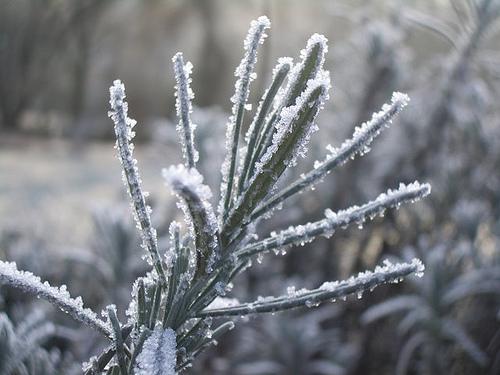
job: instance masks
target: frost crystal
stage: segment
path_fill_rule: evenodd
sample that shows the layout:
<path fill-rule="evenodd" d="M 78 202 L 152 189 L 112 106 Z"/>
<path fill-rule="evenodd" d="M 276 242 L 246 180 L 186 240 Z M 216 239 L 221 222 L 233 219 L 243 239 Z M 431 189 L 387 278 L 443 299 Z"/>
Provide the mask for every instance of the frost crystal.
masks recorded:
<path fill-rule="evenodd" d="M 352 138 L 344 142 L 338 149 L 328 145 L 326 149 L 330 152 L 323 161 L 316 161 L 314 164 L 314 169 L 307 173 L 300 176 L 300 178 L 259 206 L 252 215 L 252 219 L 264 215 L 268 216 L 274 209 L 278 208 L 283 201 L 295 194 L 300 193 L 309 187 L 314 190 L 314 185 L 320 181 L 336 167 L 355 157 L 356 154 L 363 154 L 369 151 L 369 146 L 376 136 L 386 127 L 388 127 L 393 118 L 406 106 L 409 100 L 406 94 L 395 92 L 392 97 L 391 104 L 385 104 L 379 112 L 374 114 L 371 120 L 356 128 Z"/>
<path fill-rule="evenodd" d="M 176 336 L 174 331 L 170 328 L 163 330 L 161 326 L 157 326 L 149 338 L 145 341 L 141 352 L 137 358 L 137 366 L 135 370 L 135 375 L 175 375 L 176 359 Z"/>
<path fill-rule="evenodd" d="M 232 110 L 232 114 L 227 125 L 226 136 L 226 157 L 222 165 L 221 171 L 222 175 L 221 194 L 221 198 L 219 206 L 219 210 L 221 222 L 225 212 L 229 208 L 233 185 L 233 178 L 236 166 L 239 134 L 245 106 L 248 99 L 249 93 L 250 82 L 256 78 L 256 74 L 253 72 L 255 64 L 257 60 L 257 49 L 258 45 L 263 43 L 266 36 L 265 32 L 270 26 L 270 22 L 267 17 L 263 16 L 251 22 L 250 28 L 244 43 L 245 54 L 240 64 L 236 69 L 235 74 L 238 78 L 235 84 L 235 92 L 231 99 L 233 105 Z"/>
<path fill-rule="evenodd" d="M 378 266 L 372 271 L 368 271 L 360 272 L 357 276 L 353 276 L 346 280 L 341 281 L 325 282 L 320 287 L 311 290 L 305 288 L 298 290 L 293 286 L 287 288 L 286 294 L 277 297 L 271 296 L 259 296 L 255 302 L 224 306 L 217 306 L 208 308 L 200 313 L 200 317 L 215 316 L 247 315 L 258 313 L 272 313 L 302 306 L 311 307 L 315 307 L 325 301 L 334 300 L 338 298 L 346 299 L 348 295 L 355 294 L 360 299 L 365 291 L 372 291 L 376 286 L 387 283 L 397 283 L 404 277 L 412 273 L 417 276 L 421 277 L 424 271 L 424 264 L 418 259 L 414 259 L 409 263 L 403 263 L 393 264 L 385 259 L 383 266 Z"/>
<path fill-rule="evenodd" d="M 41 298 L 45 299 L 56 306 L 64 312 L 70 315 L 75 319 L 105 334 L 106 336 L 111 337 L 111 330 L 109 326 L 100 319 L 97 316 L 92 310 L 84 307 L 81 297 L 72 298 L 64 285 L 58 288 L 52 286 L 47 282 L 42 282 L 39 277 L 27 271 L 18 270 L 15 262 L 5 262 L 0 260 L 0 283 L 8 285 L 12 287 L 17 288 Z"/>
<path fill-rule="evenodd" d="M 135 219 L 143 241 L 143 248 L 147 250 L 155 267 L 159 277 L 164 285 L 166 282 L 162 267 L 158 250 L 156 230 L 152 227 L 150 215 L 151 209 L 146 203 L 144 194 L 142 188 L 142 183 L 137 166 L 137 162 L 133 157 L 133 145 L 131 142 L 135 134 L 132 130 L 137 121 L 128 118 L 128 104 L 125 100 L 125 88 L 123 84 L 120 80 L 115 80 L 110 88 L 110 100 L 111 110 L 109 114 L 114 123 L 114 128 L 116 136 L 116 147 L 123 170 L 123 180 L 130 196 Z"/>
<path fill-rule="evenodd" d="M 316 114 L 323 106 L 328 97 L 328 91 L 330 87 L 330 79 L 329 72 L 321 70 L 315 78 L 311 79 L 307 82 L 307 86 L 303 93 L 298 97 L 294 105 L 283 108 L 280 113 L 280 119 L 276 126 L 276 131 L 273 136 L 272 144 L 269 146 L 264 154 L 256 165 L 256 174 L 263 169 L 263 168 L 271 159 L 285 139 L 288 133 L 292 131 L 292 127 L 294 123 L 298 118 L 299 114 L 309 106 L 316 106 Z M 300 140 L 296 143 L 289 159 L 284 161 L 285 165 L 292 166 L 296 164 L 296 159 L 298 155 L 305 157 L 307 149 L 306 147 L 312 133 L 319 129 L 314 123 L 315 114 L 308 124 L 303 125 L 306 130 Z M 321 94 L 317 100 L 318 102 L 311 103 L 312 93 L 321 88 Z"/>
<path fill-rule="evenodd" d="M 182 53 L 178 52 L 173 58 L 174 68 L 177 85 L 176 86 L 176 109 L 179 122 L 176 128 L 179 134 L 181 142 L 183 155 L 189 168 L 194 167 L 199 157 L 198 151 L 194 148 L 194 131 L 197 127 L 191 121 L 190 115 L 192 112 L 191 100 L 194 98 L 194 94 L 190 86 L 191 80 L 190 76 L 192 69 L 192 64 L 188 62 L 184 64 Z"/>
<path fill-rule="evenodd" d="M 177 165 L 163 170 L 163 175 L 168 185 L 170 185 L 180 199 L 180 206 L 184 213 L 185 219 L 191 234 L 192 238 L 196 239 L 197 250 L 203 252 L 205 248 L 210 255 L 207 261 L 206 269 L 207 273 L 211 273 L 213 265 L 217 260 L 219 256 L 219 245 L 217 235 L 218 229 L 217 220 L 210 201 L 212 194 L 209 187 L 203 184 L 203 177 L 195 168 L 187 169 L 182 165 Z"/>
<path fill-rule="evenodd" d="M 316 222 L 291 227 L 267 238 L 261 241 L 251 244 L 237 252 L 238 256 L 247 256 L 285 247 L 292 245 L 302 245 L 313 240 L 320 235 L 330 237 L 337 228 L 347 228 L 348 225 L 355 223 L 361 227 L 368 218 L 372 219 L 377 215 L 382 215 L 387 208 L 392 207 L 398 208 L 402 203 L 408 201 L 413 202 L 422 198 L 429 194 L 431 189 L 429 184 L 421 184 L 416 181 L 407 185 L 401 183 L 397 190 L 389 190 L 385 193 L 380 194 L 376 199 L 361 206 L 353 206 L 345 210 L 334 212 L 329 209 L 325 209 L 325 218 Z"/>

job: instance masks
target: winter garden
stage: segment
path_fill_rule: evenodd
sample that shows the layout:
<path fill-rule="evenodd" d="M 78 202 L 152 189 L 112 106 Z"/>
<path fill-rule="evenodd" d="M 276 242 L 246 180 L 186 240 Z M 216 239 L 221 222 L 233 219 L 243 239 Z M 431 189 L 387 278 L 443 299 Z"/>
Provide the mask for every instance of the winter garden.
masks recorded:
<path fill-rule="evenodd" d="M 496 98 L 500 93 L 500 1 L 493 0 L 431 1 L 408 3 L 387 0 L 379 3 L 317 1 L 313 4 L 264 0 L 230 4 L 214 0 L 148 2 L 87 0 L 78 2 L 0 0 L 0 375 L 79 374 L 93 375 L 256 374 L 354 375 L 359 374 L 500 374 L 500 112 Z"/>

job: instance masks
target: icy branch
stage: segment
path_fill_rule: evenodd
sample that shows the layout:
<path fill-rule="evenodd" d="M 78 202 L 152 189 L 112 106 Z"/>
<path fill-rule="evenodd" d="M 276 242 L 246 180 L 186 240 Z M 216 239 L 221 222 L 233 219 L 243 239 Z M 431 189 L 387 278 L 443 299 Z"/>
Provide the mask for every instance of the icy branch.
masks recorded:
<path fill-rule="evenodd" d="M 367 203 L 360 207 L 356 206 L 334 213 L 329 209 L 325 210 L 325 218 L 315 222 L 297 226 L 293 226 L 261 241 L 251 244 L 235 253 L 239 257 L 250 256 L 259 253 L 281 249 L 291 245 L 304 245 L 305 243 L 313 241 L 316 237 L 321 236 L 329 237 L 339 228 L 344 228 L 353 223 L 357 224 L 361 227 L 368 217 L 371 219 L 378 215 L 383 215 L 386 209 L 390 207 L 399 207 L 402 203 L 409 202 L 413 202 L 422 198 L 429 194 L 431 189 L 429 184 L 422 184 L 416 182 L 406 185 L 401 183 L 397 190 L 390 190 L 380 195 L 373 201 Z"/>
<path fill-rule="evenodd" d="M 136 132 L 132 130 L 136 123 L 136 121 L 128 117 L 128 104 L 125 100 L 125 88 L 123 84 L 120 80 L 115 80 L 110 88 L 110 104 L 112 109 L 108 114 L 113 121 L 116 138 L 116 146 L 123 170 L 123 179 L 131 199 L 135 219 L 143 241 L 143 248 L 147 250 L 162 284 L 166 285 L 166 280 L 162 266 L 158 250 L 156 230 L 152 226 L 150 216 L 151 208 L 145 203 L 145 196 L 142 189 L 142 183 L 137 166 L 137 162 L 133 157 L 133 145 L 131 142 Z"/>
<path fill-rule="evenodd" d="M 104 322 L 91 310 L 84 307 L 81 297 L 72 298 L 64 285 L 60 287 L 53 287 L 47 282 L 42 282 L 41 279 L 30 272 L 18 270 L 15 262 L 8 262 L 0 261 L 0 283 L 5 284 L 44 299 L 50 302 L 64 312 L 68 313 L 74 319 L 81 322 L 102 333 L 109 338 L 111 337 L 111 328 Z"/>
<path fill-rule="evenodd" d="M 213 266 L 219 256 L 218 226 L 215 214 L 209 200 L 212 196 L 211 192 L 208 186 L 203 184 L 203 177 L 195 168 L 187 169 L 182 165 L 178 165 L 163 170 L 163 175 L 167 183 L 175 192 L 181 200 L 180 207 L 183 209 L 191 235 L 195 240 L 197 251 L 200 253 L 201 257 L 198 267 L 207 273 L 213 272 Z"/>
<path fill-rule="evenodd" d="M 179 122 L 177 126 L 177 130 L 181 141 L 182 150 L 186 165 L 189 168 L 195 167 L 195 164 L 198 160 L 199 155 L 194 146 L 194 130 L 197 126 L 192 123 L 190 115 L 192 112 L 191 100 L 195 97 L 190 85 L 191 80 L 190 76 L 192 68 L 192 64 L 188 62 L 184 65 L 183 55 L 179 51 L 173 58 L 175 77 L 177 83 L 175 97 L 176 95 L 176 109 Z"/>
<path fill-rule="evenodd" d="M 251 221 L 269 212 L 275 208 L 288 198 L 312 186 L 323 178 L 335 168 L 358 155 L 363 155 L 367 153 L 372 142 L 383 130 L 389 126 L 393 119 L 408 103 L 409 99 L 405 93 L 394 92 L 390 104 L 384 104 L 379 112 L 373 114 L 371 120 L 356 128 L 352 137 L 344 142 L 338 149 L 327 145 L 327 148 L 330 152 L 322 162 L 315 162 L 314 169 L 303 175 L 297 180 L 262 204 L 252 214 Z"/>
<path fill-rule="evenodd" d="M 232 114 L 227 125 L 226 140 L 226 157 L 222 167 L 221 200 L 219 206 L 219 211 L 221 218 L 225 217 L 229 208 L 231 203 L 237 157 L 238 146 L 240 131 L 246 104 L 249 94 L 250 82 L 256 78 L 256 73 L 253 72 L 255 64 L 257 60 L 257 48 L 259 44 L 262 44 L 266 36 L 265 32 L 270 26 L 270 22 L 267 17 L 263 16 L 251 22 L 250 28 L 244 43 L 245 54 L 235 72 L 235 76 L 238 77 L 235 86 L 235 92 L 231 100 L 233 104 L 232 110 Z"/>
<path fill-rule="evenodd" d="M 288 288 L 288 294 L 277 297 L 260 297 L 254 302 L 214 309 L 208 309 L 204 310 L 199 313 L 199 317 L 213 316 L 238 316 L 251 314 L 276 312 L 295 308 L 303 306 L 311 307 L 316 306 L 326 301 L 339 299 L 355 293 L 361 299 L 363 292 L 368 290 L 372 291 L 376 287 L 382 284 L 389 283 L 396 283 L 402 280 L 402 278 L 412 273 L 420 277 L 422 276 L 425 268 L 422 262 L 417 259 L 413 259 L 411 263 L 407 263 L 393 264 L 386 260 L 383 266 L 377 266 L 374 271 L 366 271 L 343 281 L 326 282 L 318 288 L 311 290 L 304 289 L 296 291 L 294 287 Z"/>

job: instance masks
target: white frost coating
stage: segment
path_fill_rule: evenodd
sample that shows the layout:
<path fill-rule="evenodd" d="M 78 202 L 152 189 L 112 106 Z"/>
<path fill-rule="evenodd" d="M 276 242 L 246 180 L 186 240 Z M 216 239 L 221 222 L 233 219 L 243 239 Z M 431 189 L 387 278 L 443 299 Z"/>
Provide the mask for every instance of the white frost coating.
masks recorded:
<path fill-rule="evenodd" d="M 136 133 L 132 130 L 136 123 L 136 121 L 128 117 L 128 104 L 125 100 L 126 97 L 124 84 L 119 80 L 115 80 L 110 88 L 110 100 L 111 110 L 108 114 L 113 121 L 116 138 L 116 147 L 123 170 L 122 178 L 131 199 L 131 205 L 135 220 L 142 237 L 142 247 L 149 253 L 148 261 L 154 265 L 163 284 L 167 283 L 162 271 L 161 261 L 158 250 L 156 230 L 152 227 L 150 215 L 152 210 L 146 203 L 144 194 L 142 188 L 142 183 L 137 166 L 137 160 L 133 158 L 133 151 L 134 147 L 131 141 Z"/>
<path fill-rule="evenodd" d="M 349 152 L 348 158 L 354 158 L 356 154 L 363 155 L 370 151 L 370 145 L 375 138 L 383 131 L 384 127 L 388 129 L 394 116 L 407 106 L 410 100 L 407 94 L 398 92 L 394 92 L 391 99 L 391 103 L 383 105 L 380 111 L 373 114 L 371 120 L 355 128 L 352 138 L 345 140 L 339 148 L 335 148 L 330 145 L 326 146 L 329 153 L 325 159 L 321 162 L 317 161 L 313 164 L 315 169 L 319 169 L 332 161 L 336 158 Z M 342 161 L 347 161 L 347 159 Z"/>
<path fill-rule="evenodd" d="M 189 61 L 184 65 L 183 56 L 179 51 L 173 58 L 176 83 L 175 89 L 176 103 L 176 109 L 179 122 L 176 128 L 178 132 L 181 143 L 183 155 L 188 167 L 194 167 L 199 158 L 199 154 L 194 145 L 194 130 L 196 129 L 196 125 L 192 123 L 190 116 L 192 112 L 192 106 L 191 101 L 194 97 L 194 94 L 190 86 L 191 80 L 190 75 L 192 71 L 192 65 Z"/>
<path fill-rule="evenodd" d="M 259 297 L 253 302 L 224 307 L 207 309 L 201 312 L 200 317 L 213 316 L 247 315 L 257 313 L 265 313 L 281 311 L 302 306 L 314 307 L 325 301 L 331 301 L 335 302 L 337 298 L 346 299 L 348 295 L 356 294 L 358 299 L 362 297 L 363 293 L 368 290 L 371 291 L 381 284 L 390 283 L 397 283 L 403 280 L 404 277 L 412 273 L 421 278 L 425 269 L 422 262 L 418 259 L 414 259 L 409 263 L 403 263 L 393 264 L 387 260 L 384 262 L 383 266 L 378 266 L 372 271 L 368 271 L 360 272 L 357 276 L 353 276 L 346 280 L 340 281 L 326 282 L 316 289 L 302 289 L 298 290 L 293 286 L 288 287 L 286 294 L 275 297 L 273 296 Z"/>
<path fill-rule="evenodd" d="M 76 320 L 86 324 L 111 338 L 111 328 L 96 315 L 92 310 L 84 307 L 81 297 L 72 298 L 67 290 L 66 286 L 56 287 L 50 286 L 49 282 L 42 282 L 39 277 L 27 271 L 18 270 L 15 262 L 5 262 L 0 260 L 0 283 L 8 285 L 47 300 L 71 316 Z"/>
<path fill-rule="evenodd" d="M 305 60 L 309 57 L 313 49 L 316 45 L 320 47 L 319 54 L 319 60 L 315 67 L 315 70 L 311 71 L 310 79 L 313 79 L 317 73 L 321 71 L 325 60 L 325 56 L 328 51 L 328 39 L 323 35 L 315 33 L 308 40 L 305 48 L 300 51 L 301 62 L 295 65 L 290 72 L 288 82 L 286 89 L 278 93 L 275 103 L 275 109 L 277 109 L 281 106 L 289 106 L 295 104 L 293 101 L 293 93 L 299 74 L 304 67 Z"/>
<path fill-rule="evenodd" d="M 420 259 L 415 258 L 409 263 L 398 263 L 394 264 L 387 260 L 383 260 L 383 266 L 377 265 L 374 271 L 365 271 L 361 272 L 356 276 L 352 276 L 348 279 L 343 281 L 325 282 L 317 289 L 325 291 L 332 291 L 346 285 L 362 285 L 366 284 L 381 274 L 396 273 L 409 266 L 415 269 L 413 272 L 415 276 L 422 277 L 426 268 Z M 391 281 L 393 282 L 400 282 L 399 278 Z"/>
<path fill-rule="evenodd" d="M 230 298 L 218 297 L 213 300 L 214 301 L 207 306 L 207 309 L 216 309 L 230 307 L 236 306 L 240 304 L 239 300 L 235 298 Z"/>
<path fill-rule="evenodd" d="M 410 263 L 398 263 L 394 264 L 387 259 L 383 261 L 383 265 L 377 265 L 373 271 L 368 270 L 361 272 L 359 272 L 357 276 L 352 276 L 346 280 L 325 282 L 317 288 L 312 290 L 304 288 L 297 290 L 292 286 L 287 288 L 287 296 L 293 298 L 299 297 L 307 294 L 321 292 L 319 291 L 332 292 L 347 286 L 355 286 L 359 288 L 358 295 L 364 291 L 364 286 L 373 283 L 373 280 L 379 280 L 381 275 L 394 274 L 398 274 L 402 271 L 409 268 L 413 269 L 413 274 L 418 277 L 422 277 L 425 271 L 425 267 L 421 260 L 417 258 L 413 258 Z M 402 276 L 398 276 L 384 282 L 398 283 L 401 279 Z M 373 290 L 373 285 L 371 285 L 369 289 Z"/>
<path fill-rule="evenodd" d="M 177 251 L 176 246 L 177 246 L 176 242 L 179 241 L 180 230 L 180 226 L 178 222 L 172 221 L 169 227 L 169 247 L 164 256 L 165 260 L 165 269 L 167 278 L 171 276 L 173 266 L 177 258 Z"/>
<path fill-rule="evenodd" d="M 356 128 L 351 139 L 345 141 L 339 148 L 335 148 L 330 145 L 326 146 L 329 153 L 323 161 L 316 161 L 312 170 L 305 174 L 271 198 L 256 209 L 253 215 L 255 218 L 264 215 L 268 218 L 273 210 L 279 207 L 282 202 L 291 196 L 300 192 L 308 188 L 314 189 L 315 184 L 319 182 L 337 166 L 343 164 L 349 160 L 354 158 L 357 154 L 362 155 L 369 151 L 370 144 L 382 131 L 385 128 L 389 127 L 392 120 L 407 104 L 410 100 L 406 94 L 395 92 L 392 96 L 391 104 L 384 104 L 381 110 L 373 115 L 371 120 Z"/>
<path fill-rule="evenodd" d="M 137 356 L 137 365 L 135 371 L 135 375 L 175 375 L 176 359 L 176 333 L 170 328 L 163 330 L 161 326 L 157 326 L 144 343 L 141 353 Z"/>
<path fill-rule="evenodd" d="M 179 206 L 183 210 L 187 226 L 193 239 L 198 237 L 204 233 L 209 239 L 207 244 L 210 250 L 210 258 L 208 259 L 207 272 L 211 273 L 213 264 L 217 261 L 219 254 L 218 250 L 219 246 L 217 237 L 218 227 L 216 215 L 209 200 L 213 197 L 210 189 L 207 185 L 203 184 L 203 177 L 195 168 L 187 169 L 184 165 L 180 164 L 179 165 L 170 167 L 161 171 L 166 182 L 175 192 L 180 200 Z M 195 214 L 202 219 L 200 223 L 195 223 L 193 214 Z"/>
<path fill-rule="evenodd" d="M 270 160 L 276 152 L 286 136 L 292 130 L 294 121 L 298 118 L 300 112 L 310 105 L 311 95 L 314 91 L 321 87 L 323 88 L 323 93 L 319 98 L 316 113 L 321 109 L 329 97 L 328 92 L 331 86 L 330 81 L 330 76 L 328 71 L 321 70 L 315 78 L 311 79 L 307 82 L 307 86 L 303 93 L 298 97 L 295 104 L 289 107 L 283 108 L 280 113 L 280 118 L 273 136 L 272 142 L 264 154 L 256 165 L 256 171 L 255 175 L 258 175 L 262 169 Z M 289 166 L 296 164 L 296 159 L 298 155 L 305 157 L 307 149 L 307 144 L 311 136 L 319 128 L 314 124 L 315 116 L 313 116 L 311 123 L 304 125 L 307 130 L 301 140 L 297 144 L 295 149 L 290 159 L 284 162 Z"/>
<path fill-rule="evenodd" d="M 222 226 L 226 196 L 231 193 L 233 185 L 229 186 L 230 182 L 230 175 L 235 171 L 239 132 L 237 121 L 248 99 L 249 93 L 250 82 L 256 78 L 256 73 L 253 72 L 255 64 L 257 60 L 257 47 L 264 42 L 266 35 L 264 31 L 270 27 L 270 22 L 267 17 L 261 16 L 257 20 L 253 20 L 244 43 L 245 54 L 239 65 L 235 71 L 235 76 L 238 78 L 235 84 L 235 94 L 230 98 L 233 104 L 232 113 L 227 124 L 226 137 L 226 156 L 221 168 L 222 177 L 221 190 L 221 197 L 218 209 Z"/>
<path fill-rule="evenodd" d="M 430 193 L 431 188 L 429 184 L 421 184 L 416 181 L 407 185 L 401 183 L 397 190 L 389 190 L 385 193 L 380 194 L 376 199 L 361 206 L 353 206 L 345 210 L 334 212 L 329 209 L 325 209 L 325 218 L 315 222 L 290 227 L 261 241 L 251 244 L 245 248 L 237 252 L 237 256 L 247 256 L 281 248 L 282 249 L 292 245 L 302 245 L 312 241 L 319 236 L 330 237 L 339 228 L 345 229 L 349 224 L 356 223 L 360 229 L 366 220 L 375 218 L 378 214 L 382 216 L 387 208 L 392 207 L 398 207 L 405 202 L 414 202 L 424 197 Z"/>
<path fill-rule="evenodd" d="M 277 75 L 284 66 L 293 66 L 293 59 L 290 57 L 282 57 L 278 59 L 278 63 L 272 71 L 272 75 L 271 82 L 275 80 Z M 245 136 L 245 140 L 248 145 L 251 135 L 254 131 L 258 117 L 259 116 L 255 116 Z M 267 89 L 263 95 L 258 107 L 257 112 L 258 114 L 261 110 L 262 106 L 264 103 L 264 99 L 269 91 Z M 269 113 L 268 117 L 272 115 Z"/>

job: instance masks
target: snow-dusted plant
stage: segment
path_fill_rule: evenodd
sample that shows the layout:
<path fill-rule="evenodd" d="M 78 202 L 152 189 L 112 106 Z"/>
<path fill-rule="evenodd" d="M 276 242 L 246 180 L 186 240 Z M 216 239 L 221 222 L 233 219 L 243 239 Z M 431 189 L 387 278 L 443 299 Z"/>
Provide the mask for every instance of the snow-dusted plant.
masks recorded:
<path fill-rule="evenodd" d="M 406 94 L 394 93 L 390 104 L 386 105 L 368 121 L 356 129 L 352 137 L 337 148 L 329 147 L 325 158 L 297 180 L 280 189 L 277 184 L 286 170 L 296 165 L 298 157 L 306 155 L 308 140 L 317 129 L 315 119 L 327 100 L 330 83 L 329 72 L 323 69 L 327 45 L 326 37 L 314 33 L 295 64 L 291 58 L 281 58 L 273 72 L 271 84 L 263 95 L 245 138 L 245 147 L 240 144 L 245 114 L 252 106 L 248 103 L 250 84 L 256 77 L 255 68 L 258 46 L 263 43 L 271 22 L 264 16 L 252 22 L 244 44 L 244 56 L 235 73 L 237 78 L 231 116 L 227 124 L 226 157 L 222 167 L 221 196 L 217 211 L 213 208 L 211 191 L 196 168 L 199 156 L 195 143 L 195 127 L 191 119 L 191 102 L 193 95 L 190 85 L 191 63 L 185 63 L 180 52 L 173 59 L 176 81 L 177 113 L 179 118 L 178 131 L 181 141 L 184 164 L 164 169 L 163 174 L 167 184 L 177 196 L 186 221 L 186 232 L 176 221 L 170 224 L 170 244 L 168 249 L 159 249 L 156 232 L 151 221 L 151 210 L 147 204 L 136 161 L 133 156 L 134 120 L 129 118 L 124 85 L 116 80 L 110 90 L 111 117 L 115 125 L 116 147 L 123 169 L 123 178 L 131 199 L 132 209 L 152 271 L 135 281 L 126 322 L 119 322 L 115 306 L 107 306 L 104 320 L 85 307 L 80 298 L 72 299 L 64 287 L 54 288 L 28 272 L 19 271 L 13 263 L 0 262 L 0 281 L 47 299 L 75 318 L 103 334 L 112 344 L 98 357 L 93 358 L 83 367 L 87 374 L 109 373 L 116 374 L 173 374 L 187 368 L 198 354 L 234 326 L 231 317 L 273 312 L 305 306 L 310 307 L 370 290 L 381 284 L 395 282 L 410 274 L 421 275 L 425 267 L 417 258 L 408 263 L 394 264 L 387 262 L 371 271 L 365 271 L 344 281 L 326 282 L 312 290 L 290 287 L 284 295 L 264 297 L 245 303 L 227 297 L 235 277 L 250 266 L 253 258 L 268 252 L 279 253 L 292 246 L 304 244 L 320 236 L 329 237 L 337 230 L 353 224 L 360 226 L 367 220 L 383 214 L 386 209 L 417 200 L 430 193 L 430 186 L 416 182 L 390 190 L 367 203 L 336 212 L 327 209 L 323 218 L 314 222 L 293 226 L 259 240 L 255 232 L 258 222 L 271 216 L 287 199 L 312 187 L 339 165 L 368 151 L 370 143 L 408 102 Z M 213 317 L 226 318 L 215 326 Z"/>

